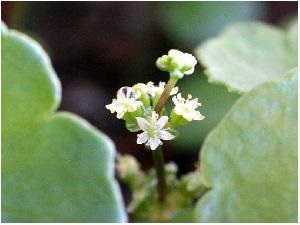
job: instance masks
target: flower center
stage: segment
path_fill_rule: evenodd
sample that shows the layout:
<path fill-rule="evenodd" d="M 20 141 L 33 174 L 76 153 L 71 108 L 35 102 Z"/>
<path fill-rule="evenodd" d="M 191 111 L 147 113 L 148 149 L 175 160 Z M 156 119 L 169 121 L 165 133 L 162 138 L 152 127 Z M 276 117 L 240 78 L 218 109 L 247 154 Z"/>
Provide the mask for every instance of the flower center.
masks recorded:
<path fill-rule="evenodd" d="M 158 134 L 158 130 L 156 126 L 150 126 L 147 131 L 149 136 L 149 137 L 153 138 L 157 138 Z"/>
<path fill-rule="evenodd" d="M 186 105 L 185 104 L 182 108 L 184 112 L 189 113 L 193 110 L 189 109 L 191 108 Z"/>

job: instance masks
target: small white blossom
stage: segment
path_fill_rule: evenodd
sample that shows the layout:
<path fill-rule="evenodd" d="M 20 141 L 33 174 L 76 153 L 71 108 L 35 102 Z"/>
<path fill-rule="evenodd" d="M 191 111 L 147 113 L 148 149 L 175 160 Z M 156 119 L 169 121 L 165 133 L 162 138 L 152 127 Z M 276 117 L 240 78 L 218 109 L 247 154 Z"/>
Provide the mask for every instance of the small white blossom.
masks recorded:
<path fill-rule="evenodd" d="M 188 95 L 188 99 L 185 99 L 181 97 L 181 93 L 177 94 L 179 95 L 173 97 L 172 100 L 173 101 L 175 105 L 174 112 L 178 115 L 180 115 L 189 121 L 196 120 L 203 120 L 205 117 L 198 111 L 196 111 L 196 108 L 202 105 L 200 104 L 202 103 L 198 103 L 198 98 L 192 99 L 192 95 Z"/>
<path fill-rule="evenodd" d="M 157 94 L 158 95 L 160 96 L 163 92 L 165 88 L 166 83 L 164 82 L 159 82 L 158 86 L 154 85 L 155 84 L 151 81 L 150 80 L 147 84 L 139 83 L 133 86 L 133 88 L 139 96 L 140 95 L 144 94 L 149 95 L 154 98 Z M 172 88 L 170 95 L 174 95 L 178 93 L 178 87 L 173 87 L 175 88 Z"/>
<path fill-rule="evenodd" d="M 147 83 L 147 89 L 148 87 L 147 93 L 154 97 L 154 96 L 158 94 L 159 95 L 161 95 L 163 92 L 165 88 L 166 83 L 164 82 L 159 82 L 159 85 L 157 86 L 155 86 L 153 82 L 152 83 L 151 81 Z M 178 90 L 178 87 L 173 87 L 175 88 L 172 88 L 170 95 L 174 95 L 177 94 Z"/>
<path fill-rule="evenodd" d="M 197 62 L 196 58 L 192 55 L 187 53 L 184 53 L 178 50 L 173 49 L 168 52 L 168 55 L 162 55 L 164 56 L 158 58 L 156 62 L 157 67 L 162 70 L 170 72 L 170 75 L 178 78 L 182 78 L 185 75 L 190 75 L 194 72 L 194 68 L 197 63 Z"/>
<path fill-rule="evenodd" d="M 132 87 L 137 94 L 140 95 L 144 94 L 148 94 L 148 88 L 146 84 L 142 83 L 138 83 L 136 84 Z"/>
<path fill-rule="evenodd" d="M 117 118 L 119 119 L 123 117 L 126 112 L 133 112 L 137 110 L 138 108 L 139 107 L 143 105 L 144 104 L 136 99 L 140 97 L 136 94 L 132 88 L 128 87 L 123 87 L 119 89 L 117 93 L 117 99 L 113 99 L 111 104 L 110 104 L 105 107 L 111 111 L 111 113 L 117 112 Z"/>
<path fill-rule="evenodd" d="M 151 150 L 155 150 L 158 146 L 162 144 L 161 140 L 170 140 L 176 137 L 166 130 L 168 129 L 163 129 L 164 127 L 167 123 L 169 118 L 167 116 L 163 116 L 158 119 L 159 115 L 155 112 L 152 112 L 152 117 L 147 120 L 141 117 L 137 117 L 136 119 L 140 129 L 144 131 L 140 134 L 137 135 L 137 144 L 143 144 L 145 143 L 150 146 Z"/>

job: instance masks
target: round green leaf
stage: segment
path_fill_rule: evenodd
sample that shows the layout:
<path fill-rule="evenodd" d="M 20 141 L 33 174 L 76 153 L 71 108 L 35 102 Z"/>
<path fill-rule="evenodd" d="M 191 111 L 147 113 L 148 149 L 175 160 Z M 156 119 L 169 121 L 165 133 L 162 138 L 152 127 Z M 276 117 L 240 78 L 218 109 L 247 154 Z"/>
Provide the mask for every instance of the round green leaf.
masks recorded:
<path fill-rule="evenodd" d="M 2 43 L 2 221 L 7 222 L 123 222 L 127 220 L 119 188 L 114 177 L 114 159 L 115 149 L 113 144 L 109 138 L 82 119 L 69 113 L 55 113 L 61 98 L 60 84 L 47 56 L 39 44 L 22 34 L 12 30 L 2 29 L 1 39 Z"/>
<path fill-rule="evenodd" d="M 256 86 L 265 82 L 276 80 L 280 80 L 286 73 L 297 65 L 297 52 L 295 49 L 295 44 L 291 43 L 293 39 L 290 35 L 296 35 L 297 32 L 291 32 L 287 35 L 286 31 L 273 26 L 257 22 L 246 22 L 232 25 L 226 28 L 221 35 L 216 38 L 206 41 L 195 51 L 198 58 L 206 68 L 206 72 L 210 82 L 220 83 L 226 85 L 230 91 L 235 91 L 240 93 L 247 92 Z"/>
<path fill-rule="evenodd" d="M 240 98 L 213 132 L 207 138 L 201 151 L 201 171 L 206 184 L 212 188 L 200 200 L 196 209 L 197 221 L 206 222 L 297 222 L 297 94 L 297 74 L 295 72 L 282 82 L 272 82 L 264 84 L 254 89 Z"/>

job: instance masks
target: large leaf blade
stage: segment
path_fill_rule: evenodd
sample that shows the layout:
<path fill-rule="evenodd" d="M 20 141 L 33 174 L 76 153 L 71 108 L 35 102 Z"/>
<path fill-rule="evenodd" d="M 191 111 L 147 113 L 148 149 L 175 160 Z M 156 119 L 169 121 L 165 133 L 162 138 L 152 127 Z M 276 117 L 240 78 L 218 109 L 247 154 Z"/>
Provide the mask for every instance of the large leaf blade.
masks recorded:
<path fill-rule="evenodd" d="M 206 222 L 297 222 L 297 73 L 294 73 L 282 82 L 273 82 L 262 85 L 242 96 L 212 133 L 207 138 L 201 152 L 201 170 L 206 184 L 212 188 L 199 202 L 196 211 L 197 221 Z"/>
<path fill-rule="evenodd" d="M 195 52 L 198 58 L 206 68 L 206 72 L 210 82 L 219 83 L 226 85 L 230 91 L 235 91 L 239 93 L 247 92 L 256 86 L 265 82 L 282 79 L 286 73 L 297 65 L 297 53 L 295 49 L 296 45 L 293 41 L 297 32 L 294 32 L 297 27 L 287 34 L 286 31 L 273 26 L 258 22 L 246 22 L 234 24 L 228 27 L 216 38 L 210 39 L 199 46 Z"/>
<path fill-rule="evenodd" d="M 3 29 L 2 34 L 2 125 L 2 221 L 9 222 L 125 222 L 126 218 L 120 191 L 114 177 L 114 146 L 110 139 L 83 120 L 76 116 L 68 113 L 53 113 L 60 101 L 60 85 L 49 59 L 42 49 L 37 43 L 26 36 L 15 31 Z"/>

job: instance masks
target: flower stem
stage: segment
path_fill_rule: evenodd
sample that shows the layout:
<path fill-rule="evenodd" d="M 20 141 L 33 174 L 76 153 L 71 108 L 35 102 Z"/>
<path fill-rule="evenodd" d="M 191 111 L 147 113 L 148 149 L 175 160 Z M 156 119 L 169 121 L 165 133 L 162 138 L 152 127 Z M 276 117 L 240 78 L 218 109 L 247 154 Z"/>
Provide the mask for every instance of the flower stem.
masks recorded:
<path fill-rule="evenodd" d="M 171 77 L 170 78 L 158 102 L 155 107 L 155 109 L 156 113 L 160 115 L 161 112 L 166 103 L 167 100 L 170 94 L 172 89 L 176 84 L 178 80 L 178 79 Z"/>
<path fill-rule="evenodd" d="M 161 146 L 160 146 L 154 151 L 152 151 L 153 161 L 154 159 L 154 164 L 157 176 L 157 180 L 158 180 L 157 184 L 158 200 L 161 202 L 163 202 L 167 193 L 167 187 L 165 175 L 164 163 L 164 159 Z"/>
<path fill-rule="evenodd" d="M 161 203 L 162 202 L 164 201 L 167 193 L 167 185 L 166 181 L 164 164 L 165 164 L 163 155 L 162 148 L 160 145 L 155 151 L 152 151 L 153 161 L 154 159 L 154 164 L 157 176 L 157 185 L 158 199 Z M 176 84 L 178 80 L 178 79 L 173 78 L 171 77 L 168 82 L 155 108 L 156 113 L 160 115 L 161 112 L 166 103 L 172 89 Z"/>

